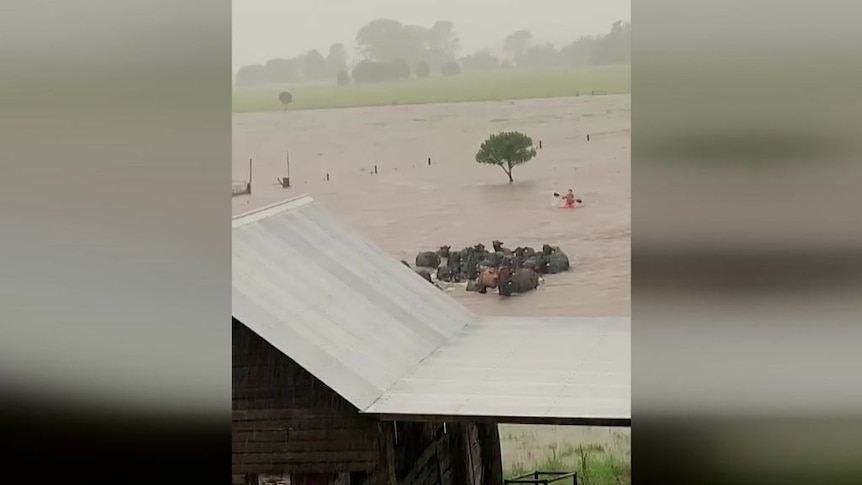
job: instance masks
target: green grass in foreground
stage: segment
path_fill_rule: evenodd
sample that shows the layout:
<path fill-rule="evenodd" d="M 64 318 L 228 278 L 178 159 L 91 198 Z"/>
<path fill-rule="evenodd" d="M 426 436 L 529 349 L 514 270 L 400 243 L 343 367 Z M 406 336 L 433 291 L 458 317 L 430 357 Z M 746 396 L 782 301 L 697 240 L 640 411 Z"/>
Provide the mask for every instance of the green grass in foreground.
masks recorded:
<path fill-rule="evenodd" d="M 538 471 L 565 472 L 574 471 L 578 472 L 578 483 L 582 485 L 631 485 L 631 449 L 630 434 L 620 430 L 610 430 L 606 428 L 580 428 L 513 425 L 501 425 L 501 441 L 503 456 L 504 477 L 508 478 Z M 557 485 L 568 485 L 572 483 L 571 478 L 554 483 Z"/>
<path fill-rule="evenodd" d="M 552 443 L 549 455 L 544 461 L 527 465 L 517 462 L 507 466 L 504 472 L 506 478 L 517 476 L 536 471 L 577 471 L 579 485 L 627 485 L 631 483 L 631 465 L 630 460 L 607 452 L 602 445 L 566 445 L 561 451 Z M 570 478 L 556 482 L 556 485 L 568 485 L 573 482 Z"/>
<path fill-rule="evenodd" d="M 283 107 L 278 100 L 278 93 L 286 89 L 292 93 L 293 101 L 287 109 L 294 110 L 372 106 L 420 104 L 477 101 L 491 101 L 588 95 L 593 91 L 602 91 L 608 94 L 619 94 L 630 93 L 631 86 L 630 65 L 600 66 L 530 72 L 518 71 L 468 74 L 452 77 L 435 77 L 392 83 L 338 86 L 334 85 L 273 85 L 254 87 L 235 88 L 233 92 L 233 112 L 254 112 L 281 111 Z"/>

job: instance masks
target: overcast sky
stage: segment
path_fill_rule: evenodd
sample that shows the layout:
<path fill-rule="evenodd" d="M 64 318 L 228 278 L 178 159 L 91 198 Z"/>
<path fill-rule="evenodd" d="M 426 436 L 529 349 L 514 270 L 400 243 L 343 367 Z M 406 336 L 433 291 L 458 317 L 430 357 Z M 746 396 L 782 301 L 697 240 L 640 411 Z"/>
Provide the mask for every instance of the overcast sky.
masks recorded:
<path fill-rule="evenodd" d="M 436 20 L 451 20 L 461 41 L 461 55 L 486 47 L 496 47 L 506 35 L 520 29 L 530 30 L 535 40 L 557 43 L 569 42 L 582 35 L 606 33 L 615 20 L 631 20 L 631 0 L 233 0 L 233 69 L 251 63 L 264 63 L 273 57 L 290 57 L 316 48 L 326 55 L 330 44 L 342 41 L 353 56 L 355 34 L 360 27 L 377 18 L 390 18 L 400 22 L 430 27 Z"/>

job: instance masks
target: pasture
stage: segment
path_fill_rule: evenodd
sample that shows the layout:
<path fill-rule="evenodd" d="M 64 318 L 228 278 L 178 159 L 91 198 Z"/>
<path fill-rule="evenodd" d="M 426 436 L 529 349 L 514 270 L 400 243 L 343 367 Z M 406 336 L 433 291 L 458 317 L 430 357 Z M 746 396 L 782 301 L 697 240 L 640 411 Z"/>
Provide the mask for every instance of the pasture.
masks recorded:
<path fill-rule="evenodd" d="M 507 425 L 500 425 L 500 434 L 505 478 L 538 470 L 547 471 L 578 471 L 578 484 L 599 485 L 617 485 L 631 483 L 631 435 L 629 429 L 553 426 Z"/>
<path fill-rule="evenodd" d="M 488 73 L 467 73 L 452 77 L 436 76 L 422 79 L 414 78 L 403 82 L 338 86 L 333 84 L 273 85 L 234 88 L 232 100 L 234 113 L 281 111 L 285 109 L 277 98 L 280 91 L 292 92 L 293 100 L 287 109 L 291 111 L 315 109 L 396 105 L 406 105 L 562 97 L 590 95 L 594 91 L 610 94 L 630 94 L 631 82 L 631 69 L 629 65 L 615 65 L 532 71 L 513 70 Z"/>

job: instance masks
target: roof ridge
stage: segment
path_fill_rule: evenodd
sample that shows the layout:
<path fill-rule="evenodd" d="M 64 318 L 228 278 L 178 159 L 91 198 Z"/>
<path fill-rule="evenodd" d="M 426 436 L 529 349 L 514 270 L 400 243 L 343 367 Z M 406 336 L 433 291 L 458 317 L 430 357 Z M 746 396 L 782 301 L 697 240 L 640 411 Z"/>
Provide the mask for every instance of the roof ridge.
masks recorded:
<path fill-rule="evenodd" d="M 286 211 L 312 203 L 315 200 L 308 194 L 302 194 L 281 201 L 246 212 L 232 217 L 232 227 L 236 228 L 252 222 L 271 217 Z"/>

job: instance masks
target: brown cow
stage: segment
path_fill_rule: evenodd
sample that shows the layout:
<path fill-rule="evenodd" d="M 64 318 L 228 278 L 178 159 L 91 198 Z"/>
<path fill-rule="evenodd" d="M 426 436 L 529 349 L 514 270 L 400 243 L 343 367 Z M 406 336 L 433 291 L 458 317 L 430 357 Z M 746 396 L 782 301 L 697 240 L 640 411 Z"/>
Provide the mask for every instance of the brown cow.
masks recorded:
<path fill-rule="evenodd" d="M 477 291 L 482 294 L 487 293 L 487 288 L 497 288 L 498 280 L 498 272 L 496 268 L 486 268 L 481 271 L 477 280 Z"/>

